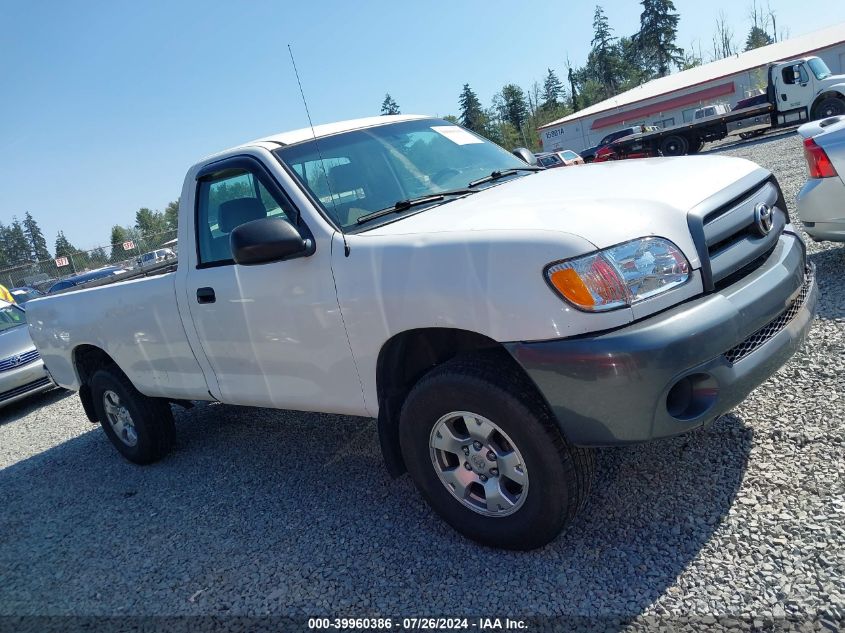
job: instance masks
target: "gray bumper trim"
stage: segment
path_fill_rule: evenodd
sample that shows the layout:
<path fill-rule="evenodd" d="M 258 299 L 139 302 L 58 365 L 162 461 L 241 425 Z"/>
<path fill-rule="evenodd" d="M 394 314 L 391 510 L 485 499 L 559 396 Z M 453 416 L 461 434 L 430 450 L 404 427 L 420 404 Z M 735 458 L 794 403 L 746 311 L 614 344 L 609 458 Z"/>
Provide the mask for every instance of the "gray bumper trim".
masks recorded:
<path fill-rule="evenodd" d="M 527 372 L 551 407 L 566 438 L 575 445 L 596 446 L 632 443 L 678 434 L 703 425 L 734 407 L 789 359 L 800 346 L 809 329 L 819 294 L 813 275 L 805 275 L 804 245 L 794 235 L 784 232 L 768 260 L 760 268 L 729 287 L 619 329 L 590 336 L 550 341 L 506 343 L 505 347 Z M 685 377 L 693 377 L 703 394 L 703 407 L 672 415 L 666 400 L 672 387 Z M 746 355 L 732 364 L 724 355 L 777 320 L 788 310 L 795 315 Z"/>

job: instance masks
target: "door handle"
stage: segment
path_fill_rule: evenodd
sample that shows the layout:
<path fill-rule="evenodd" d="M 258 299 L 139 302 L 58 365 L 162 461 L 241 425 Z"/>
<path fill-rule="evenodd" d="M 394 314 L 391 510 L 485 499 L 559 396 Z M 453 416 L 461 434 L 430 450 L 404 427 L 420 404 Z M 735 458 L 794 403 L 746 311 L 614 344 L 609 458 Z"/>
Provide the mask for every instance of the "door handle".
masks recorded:
<path fill-rule="evenodd" d="M 783 101 L 786 101 L 787 99 L 787 95 L 784 93 L 782 93 L 781 96 Z"/>
<path fill-rule="evenodd" d="M 197 288 L 196 294 L 198 303 L 203 304 L 215 303 L 216 299 L 215 292 L 213 288 L 209 287 Z"/>

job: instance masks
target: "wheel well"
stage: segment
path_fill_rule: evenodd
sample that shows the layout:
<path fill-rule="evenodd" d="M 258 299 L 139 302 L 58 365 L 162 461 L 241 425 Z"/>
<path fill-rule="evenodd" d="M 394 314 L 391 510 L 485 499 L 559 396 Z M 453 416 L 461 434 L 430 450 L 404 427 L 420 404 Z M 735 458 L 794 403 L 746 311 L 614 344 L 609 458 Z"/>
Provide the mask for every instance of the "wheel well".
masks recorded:
<path fill-rule="evenodd" d="M 811 108 L 811 112 L 813 112 L 819 103 L 828 98 L 837 98 L 841 100 L 845 101 L 845 95 L 835 90 L 833 90 L 822 93 L 816 97 Z"/>
<path fill-rule="evenodd" d="M 406 331 L 394 336 L 384 344 L 378 356 L 376 373 L 379 408 L 378 427 L 381 448 L 388 471 L 394 478 L 406 471 L 399 444 L 398 431 L 399 416 L 404 399 L 421 377 L 434 367 L 462 354 L 481 351 L 501 355 L 502 361 L 522 372 L 522 369 L 501 344 L 486 336 L 470 331 L 447 328 L 426 328 Z"/>
<path fill-rule="evenodd" d="M 98 422 L 97 415 L 94 408 L 90 385 L 91 376 L 99 369 L 109 366 L 118 367 L 113 359 L 103 350 L 93 345 L 81 345 L 74 349 L 72 358 L 80 383 L 79 395 L 87 417 L 92 422 Z"/>

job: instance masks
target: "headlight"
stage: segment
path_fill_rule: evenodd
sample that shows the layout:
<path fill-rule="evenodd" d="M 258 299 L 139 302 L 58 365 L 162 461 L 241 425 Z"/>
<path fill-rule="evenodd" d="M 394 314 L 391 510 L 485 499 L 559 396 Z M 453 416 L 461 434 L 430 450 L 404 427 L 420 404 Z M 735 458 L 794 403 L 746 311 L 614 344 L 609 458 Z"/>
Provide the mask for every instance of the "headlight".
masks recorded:
<path fill-rule="evenodd" d="M 671 242 L 663 238 L 650 237 L 634 240 L 587 255 L 549 265 L 545 271 L 546 278 L 554 289 L 565 299 L 579 309 L 597 312 L 626 307 L 685 283 L 690 278 L 689 263 L 681 251 Z"/>

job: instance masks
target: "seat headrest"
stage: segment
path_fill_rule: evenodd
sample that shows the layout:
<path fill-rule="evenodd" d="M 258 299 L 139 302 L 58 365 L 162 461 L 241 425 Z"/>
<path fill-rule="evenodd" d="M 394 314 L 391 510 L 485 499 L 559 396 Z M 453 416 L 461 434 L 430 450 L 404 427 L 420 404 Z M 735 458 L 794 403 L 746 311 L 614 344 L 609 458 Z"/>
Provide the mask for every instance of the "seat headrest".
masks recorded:
<path fill-rule="evenodd" d="M 336 195 L 341 193 L 359 189 L 362 185 L 359 171 L 351 162 L 346 164 L 338 165 L 331 168 L 328 173 L 328 177 L 332 188 L 332 193 Z"/>
<path fill-rule="evenodd" d="M 230 233 L 235 228 L 240 225 L 253 220 L 265 218 L 267 216 L 267 212 L 263 204 L 259 199 L 252 197 L 234 199 L 224 202 L 219 205 L 218 214 L 218 225 L 220 230 L 225 233 Z"/>

